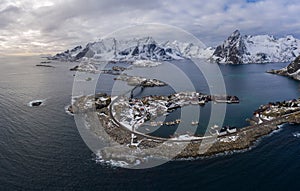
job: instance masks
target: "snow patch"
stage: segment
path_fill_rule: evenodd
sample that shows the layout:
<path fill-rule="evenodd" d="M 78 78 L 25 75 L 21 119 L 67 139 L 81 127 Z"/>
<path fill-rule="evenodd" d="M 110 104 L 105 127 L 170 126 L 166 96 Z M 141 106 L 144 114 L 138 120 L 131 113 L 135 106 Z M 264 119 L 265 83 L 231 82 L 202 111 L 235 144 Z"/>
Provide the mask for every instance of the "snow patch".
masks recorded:
<path fill-rule="evenodd" d="M 149 60 L 137 60 L 132 63 L 132 64 L 137 67 L 154 67 L 158 66 L 162 64 L 161 62 L 157 62 Z"/>

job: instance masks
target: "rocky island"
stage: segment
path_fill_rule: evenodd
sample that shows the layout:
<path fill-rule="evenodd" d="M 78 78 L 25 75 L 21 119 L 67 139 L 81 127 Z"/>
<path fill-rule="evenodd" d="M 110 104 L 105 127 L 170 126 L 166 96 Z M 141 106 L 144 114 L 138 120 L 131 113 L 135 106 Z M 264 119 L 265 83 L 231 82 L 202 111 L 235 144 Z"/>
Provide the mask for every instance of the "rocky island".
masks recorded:
<path fill-rule="evenodd" d="M 266 72 L 268 73 L 275 74 L 285 76 L 292 78 L 296 80 L 300 80 L 300 74 L 299 76 L 300 70 L 300 56 L 298 56 L 295 60 L 291 62 L 288 66 L 278 70 L 273 70 L 275 69 L 268 71 Z"/>

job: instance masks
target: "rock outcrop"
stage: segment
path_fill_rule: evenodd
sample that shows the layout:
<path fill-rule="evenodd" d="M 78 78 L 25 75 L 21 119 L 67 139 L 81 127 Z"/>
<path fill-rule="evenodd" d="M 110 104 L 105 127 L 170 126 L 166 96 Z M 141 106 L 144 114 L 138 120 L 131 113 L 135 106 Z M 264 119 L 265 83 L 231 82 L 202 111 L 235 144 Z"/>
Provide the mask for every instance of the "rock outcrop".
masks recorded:
<path fill-rule="evenodd" d="M 78 58 L 75 57 L 82 51 L 82 46 L 76 46 L 76 47 L 70 50 L 67 50 L 61 53 L 55 54 L 57 55 L 50 57 L 46 57 L 50 60 L 54 60 L 67 61 L 74 61 Z"/>
<path fill-rule="evenodd" d="M 288 66 L 278 70 L 274 70 L 266 71 L 269 73 L 281 75 L 283 76 L 287 76 L 292 78 L 296 80 L 300 80 L 300 56 L 298 56 L 295 60 L 291 62 Z"/>

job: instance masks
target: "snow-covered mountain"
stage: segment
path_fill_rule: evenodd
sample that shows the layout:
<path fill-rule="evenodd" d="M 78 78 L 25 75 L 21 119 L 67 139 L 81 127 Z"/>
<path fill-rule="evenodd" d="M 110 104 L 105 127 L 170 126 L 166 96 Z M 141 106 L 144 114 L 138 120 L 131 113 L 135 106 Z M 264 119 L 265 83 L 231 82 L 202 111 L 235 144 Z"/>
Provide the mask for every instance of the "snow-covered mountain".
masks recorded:
<path fill-rule="evenodd" d="M 101 40 L 92 43 L 88 43 L 85 48 L 79 47 L 58 54 L 48 59 L 60 60 L 67 61 L 65 60 L 73 61 L 78 60 L 84 57 L 110 61 L 111 60 L 153 60 L 170 60 L 188 58 L 194 57 L 201 58 L 208 58 L 213 54 L 214 49 L 210 48 L 205 49 L 202 47 L 195 45 L 191 43 L 184 43 L 176 41 L 172 42 L 167 41 L 167 42 L 160 43 L 156 42 L 153 38 L 149 37 L 144 37 L 146 38 L 135 39 L 124 41 L 120 41 L 114 38 L 101 39 Z"/>
<path fill-rule="evenodd" d="M 254 36 L 246 35 L 241 35 L 239 31 L 237 30 L 228 37 L 224 42 L 224 43 L 218 46 L 215 50 L 212 56 L 212 60 L 218 63 L 234 64 L 253 63 L 258 63 L 281 62 L 290 62 L 294 60 L 300 53 L 300 40 L 295 38 L 290 35 L 283 38 L 276 39 L 272 36 L 268 35 L 258 35 Z"/>
<path fill-rule="evenodd" d="M 58 54 L 48 59 L 54 59 L 66 61 L 73 61 L 78 60 L 84 57 L 92 58 L 100 60 L 112 61 L 127 60 L 125 61 L 144 60 L 170 60 L 188 58 L 201 58 L 210 60 L 212 62 L 230 64 L 262 63 L 277 62 L 292 62 L 300 53 L 300 40 L 290 35 L 279 39 L 269 35 L 258 35 L 254 36 L 248 35 L 242 35 L 237 29 L 220 45 L 215 48 L 210 47 L 206 48 L 204 46 L 191 43 L 175 41 L 159 42 L 150 37 L 140 38 L 141 39 L 119 40 L 112 38 L 102 39 L 92 43 L 88 43 L 85 48 L 78 46 L 70 50 Z"/>
<path fill-rule="evenodd" d="M 48 59 L 54 60 L 69 61 L 75 61 L 76 59 L 76 55 L 78 55 L 82 50 L 82 46 L 76 46 L 76 47 L 70 50 L 67 50 L 61 53 L 59 53 L 52 57 L 48 57 Z"/>
<path fill-rule="evenodd" d="M 204 48 L 204 44 L 203 46 L 200 45 L 196 45 L 192 43 L 182 42 L 177 41 L 173 41 L 173 42 L 168 41 L 164 43 L 164 46 L 169 47 L 178 51 L 183 57 L 188 58 L 206 58 L 206 59 L 210 58 L 215 50 L 213 47 Z"/>

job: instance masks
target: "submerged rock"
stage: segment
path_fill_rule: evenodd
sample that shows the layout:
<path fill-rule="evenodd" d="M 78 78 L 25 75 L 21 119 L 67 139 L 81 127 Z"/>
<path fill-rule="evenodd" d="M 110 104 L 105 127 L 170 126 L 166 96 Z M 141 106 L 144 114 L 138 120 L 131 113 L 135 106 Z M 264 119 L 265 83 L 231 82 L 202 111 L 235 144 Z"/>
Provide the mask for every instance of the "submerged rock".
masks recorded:
<path fill-rule="evenodd" d="M 32 106 L 39 106 L 43 103 L 40 101 L 36 102 L 34 102 L 33 101 Z"/>
<path fill-rule="evenodd" d="M 44 67 L 50 67 L 54 68 L 54 66 L 45 64 L 38 64 L 35 66 Z"/>
<path fill-rule="evenodd" d="M 44 100 L 35 100 L 30 102 L 27 104 L 31 107 L 35 107 L 40 106 L 43 104 Z"/>

